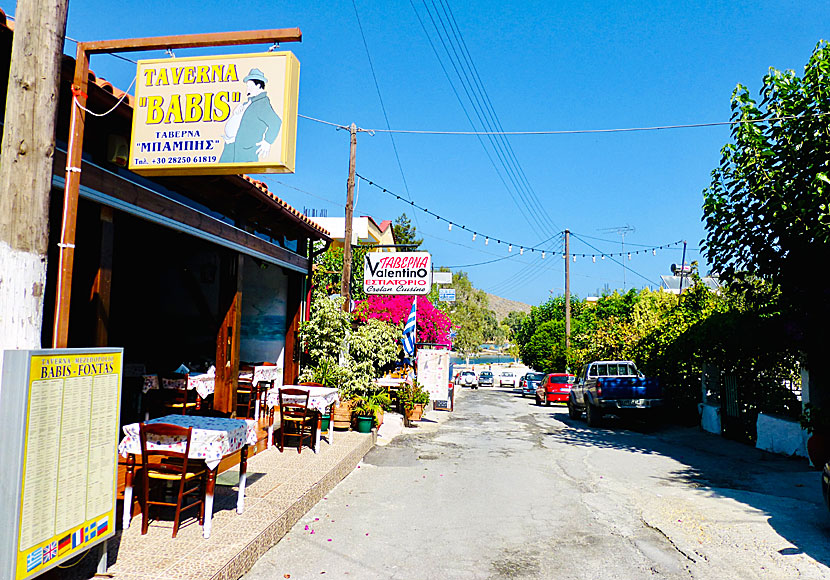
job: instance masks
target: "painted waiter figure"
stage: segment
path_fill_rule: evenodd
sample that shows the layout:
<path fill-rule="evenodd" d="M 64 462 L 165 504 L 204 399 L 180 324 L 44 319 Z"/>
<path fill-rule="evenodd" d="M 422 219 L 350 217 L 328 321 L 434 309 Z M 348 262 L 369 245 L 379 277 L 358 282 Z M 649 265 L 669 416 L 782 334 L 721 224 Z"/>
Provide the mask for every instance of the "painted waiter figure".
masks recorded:
<path fill-rule="evenodd" d="M 278 136 L 281 125 L 281 119 L 274 111 L 265 90 L 267 79 L 259 68 L 252 68 L 244 79 L 248 99 L 236 107 L 226 123 L 223 137 L 225 144 L 220 159 L 220 163 L 236 163 L 257 162 L 268 157 L 272 145 Z"/>

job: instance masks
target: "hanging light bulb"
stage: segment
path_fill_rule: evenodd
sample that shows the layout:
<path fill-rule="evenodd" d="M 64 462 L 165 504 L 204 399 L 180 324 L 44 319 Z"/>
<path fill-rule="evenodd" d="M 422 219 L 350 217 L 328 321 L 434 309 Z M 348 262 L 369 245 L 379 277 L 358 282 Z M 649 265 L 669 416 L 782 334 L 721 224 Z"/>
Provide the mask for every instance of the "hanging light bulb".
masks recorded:
<path fill-rule="evenodd" d="M 652 252 L 653 256 L 656 256 L 656 249 L 653 249 Z"/>
<path fill-rule="evenodd" d="M 449 222 L 448 227 L 448 231 L 451 231 L 452 230 L 452 226 L 453 226 L 452 222 Z"/>
<path fill-rule="evenodd" d="M 523 255 L 524 249 L 523 247 L 520 247 L 520 255 Z"/>
<path fill-rule="evenodd" d="M 576 262 L 576 256 L 574 253 L 573 258 L 573 262 Z"/>
<path fill-rule="evenodd" d="M 542 259 L 545 259 L 546 255 L 546 253 L 544 250 L 542 253 Z"/>
<path fill-rule="evenodd" d="M 594 256 L 596 255 L 592 256 L 592 262 L 595 263 L 596 263 L 596 256 Z"/>
<path fill-rule="evenodd" d="M 631 260 L 631 254 L 629 251 L 628 256 L 628 260 Z"/>
<path fill-rule="evenodd" d="M 485 240 L 485 245 L 489 245 L 489 237 L 486 237 Z"/>
<path fill-rule="evenodd" d="M 601 260 L 604 260 L 605 259 L 605 255 L 601 255 Z"/>
<path fill-rule="evenodd" d="M 512 244 L 509 244 L 509 246 L 508 251 L 511 252 L 512 252 Z"/>
<path fill-rule="evenodd" d="M 472 237 L 472 241 L 475 241 L 476 239 L 477 234 L 474 232 Z"/>

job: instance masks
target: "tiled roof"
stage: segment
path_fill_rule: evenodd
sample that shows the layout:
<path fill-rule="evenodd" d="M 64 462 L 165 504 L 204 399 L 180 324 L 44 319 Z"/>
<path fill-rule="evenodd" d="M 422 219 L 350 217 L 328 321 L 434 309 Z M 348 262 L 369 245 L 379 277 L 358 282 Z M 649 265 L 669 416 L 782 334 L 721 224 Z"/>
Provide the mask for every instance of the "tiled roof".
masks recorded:
<path fill-rule="evenodd" d="M 272 200 L 285 211 L 302 223 L 326 237 L 330 237 L 330 232 L 323 228 L 270 191 L 266 183 L 243 174 L 235 176 L 253 185 Z M 102 77 L 97 77 L 91 69 L 87 80 L 118 99 L 124 97 L 123 104 L 132 110 L 134 105 L 134 96 L 123 91 Z M 8 19 L 4 11 L 0 7 L 0 25 L 12 31 L 14 30 L 14 22 Z M 64 59 L 73 63 L 70 70 L 74 70 L 75 59 L 65 55 Z"/>

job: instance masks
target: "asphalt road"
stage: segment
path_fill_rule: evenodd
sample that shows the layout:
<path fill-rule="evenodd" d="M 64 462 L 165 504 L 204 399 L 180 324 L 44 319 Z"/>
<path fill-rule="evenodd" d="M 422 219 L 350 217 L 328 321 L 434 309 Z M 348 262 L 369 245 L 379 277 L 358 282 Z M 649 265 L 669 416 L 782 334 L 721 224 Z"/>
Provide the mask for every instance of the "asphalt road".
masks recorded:
<path fill-rule="evenodd" d="M 830 578 L 830 516 L 821 503 L 818 472 L 809 470 L 805 460 L 777 457 L 692 428 L 630 426 L 611 419 L 599 430 L 568 418 L 565 406 L 536 407 L 531 400 L 497 388 L 461 391 L 454 413 L 431 412 L 426 417 L 437 420 L 406 431 L 386 446 L 373 448 L 366 459 L 254 566 L 245 580 L 332 578 L 382 579 L 500 579 L 504 578 L 599 579 L 681 578 L 685 579 Z"/>

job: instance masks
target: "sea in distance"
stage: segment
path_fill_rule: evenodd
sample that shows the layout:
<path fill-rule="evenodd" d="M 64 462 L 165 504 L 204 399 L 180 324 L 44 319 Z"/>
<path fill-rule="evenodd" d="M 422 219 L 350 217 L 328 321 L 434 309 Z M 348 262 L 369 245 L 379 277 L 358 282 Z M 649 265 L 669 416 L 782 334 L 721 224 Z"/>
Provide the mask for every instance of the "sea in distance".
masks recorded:
<path fill-rule="evenodd" d="M 469 356 L 469 364 L 481 365 L 482 364 L 490 364 L 515 362 L 515 359 L 509 355 L 485 354 L 481 354 L 477 356 Z M 462 365 L 467 363 L 465 357 L 453 353 L 451 356 L 451 364 L 456 365 Z"/>

